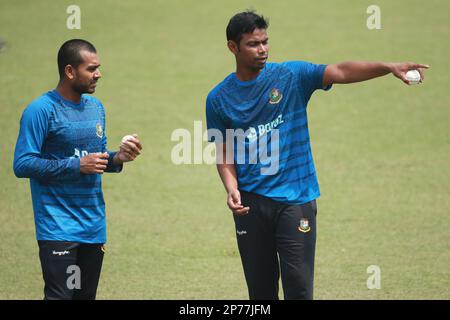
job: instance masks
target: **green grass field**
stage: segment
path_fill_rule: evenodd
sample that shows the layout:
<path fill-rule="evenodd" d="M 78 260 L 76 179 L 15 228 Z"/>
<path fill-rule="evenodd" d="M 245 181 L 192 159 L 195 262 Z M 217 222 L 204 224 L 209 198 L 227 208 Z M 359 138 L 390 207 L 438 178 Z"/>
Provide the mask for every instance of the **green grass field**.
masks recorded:
<path fill-rule="evenodd" d="M 16 179 L 12 171 L 12 161 L 21 113 L 26 105 L 42 93 L 55 87 L 57 81 L 56 52 L 64 40 L 84 37 L 96 45 L 101 59 L 103 76 L 95 94 L 106 106 L 109 149 L 117 149 L 122 135 L 138 132 L 145 146 L 142 156 L 118 175 L 105 175 L 103 181 L 108 221 L 108 243 L 98 294 L 98 299 L 247 299 L 247 293 L 236 243 L 233 219 L 226 206 L 226 197 L 214 165 L 173 165 L 170 156 L 175 143 L 170 140 L 172 131 L 179 127 L 193 131 L 194 120 L 204 120 L 205 98 L 210 89 L 234 70 L 234 59 L 226 48 L 225 27 L 232 14 L 253 7 L 270 19 L 271 61 L 306 60 L 318 63 L 331 63 L 347 60 L 413 61 L 430 64 L 424 84 L 408 87 L 392 76 L 354 85 L 337 85 L 329 92 L 317 92 L 308 104 L 312 144 L 322 195 L 318 202 L 318 237 L 316 259 L 315 299 L 450 299 L 450 101 L 447 90 L 450 79 L 450 1 L 329 0 L 323 1 L 208 1 L 204 0 L 98 1 L 76 0 L 81 9 L 81 30 L 68 30 L 66 9 L 74 1 L 3 1 L 0 5 L 0 38 L 6 40 L 7 46 L 0 54 L 0 126 L 2 134 L 0 145 L 0 299 L 42 299 L 43 284 L 36 242 L 28 179 Z M 368 30 L 366 8 L 372 4 L 380 5 L 382 30 Z M 381 267 L 381 289 L 369 290 L 366 284 L 370 264 Z"/>

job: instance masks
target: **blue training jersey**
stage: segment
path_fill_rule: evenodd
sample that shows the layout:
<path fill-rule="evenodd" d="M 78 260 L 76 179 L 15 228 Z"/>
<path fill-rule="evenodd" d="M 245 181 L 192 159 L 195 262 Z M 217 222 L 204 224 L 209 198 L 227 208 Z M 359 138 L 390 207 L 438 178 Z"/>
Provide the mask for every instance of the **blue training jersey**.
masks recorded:
<path fill-rule="evenodd" d="M 320 192 L 311 151 L 307 117 L 307 104 L 313 92 L 317 89 L 330 90 L 331 86 L 323 88 L 323 76 L 326 66 L 302 61 L 279 63 L 267 63 L 256 79 L 248 81 L 240 81 L 233 72 L 208 94 L 206 105 L 206 115 L 209 141 L 224 142 L 228 131 L 232 129 L 235 133 L 233 155 L 237 176 L 239 189 L 259 194 L 280 202 L 291 204 L 302 204 L 320 197 Z M 218 133 L 222 134 L 223 140 L 217 140 Z M 264 168 L 275 168 L 275 170 L 269 170 L 264 173 Z M 270 155 L 274 156 L 270 161 Z"/>
<path fill-rule="evenodd" d="M 30 182 L 36 229 L 37 240 L 46 240 L 65 241 L 85 243 L 106 243 L 106 233 L 105 206 L 102 190 L 100 174 L 81 174 L 80 169 L 80 158 L 90 153 L 103 152 L 109 152 L 109 161 L 106 172 L 121 172 L 122 166 L 113 165 L 112 160 L 115 153 L 107 151 L 107 142 L 105 132 L 105 114 L 103 105 L 94 97 L 87 95 L 82 95 L 80 104 L 76 104 L 63 98 L 57 91 L 53 90 L 46 93 L 34 101 L 24 110 L 20 123 L 20 129 L 14 155 L 14 171 L 17 177 L 24 178 L 30 178 Z"/>

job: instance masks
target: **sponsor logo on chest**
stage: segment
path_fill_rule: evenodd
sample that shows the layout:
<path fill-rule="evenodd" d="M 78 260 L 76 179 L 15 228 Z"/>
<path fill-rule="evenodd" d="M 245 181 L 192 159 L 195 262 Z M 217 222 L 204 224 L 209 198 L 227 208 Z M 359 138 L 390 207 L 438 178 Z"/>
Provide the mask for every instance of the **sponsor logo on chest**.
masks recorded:
<path fill-rule="evenodd" d="M 261 136 L 271 131 L 276 128 L 281 124 L 284 123 L 283 116 L 283 114 L 280 114 L 273 120 L 267 123 L 263 124 L 257 126 L 257 129 L 251 126 L 248 130 L 247 139 L 250 141 L 254 141 L 258 136 L 262 137 Z"/>

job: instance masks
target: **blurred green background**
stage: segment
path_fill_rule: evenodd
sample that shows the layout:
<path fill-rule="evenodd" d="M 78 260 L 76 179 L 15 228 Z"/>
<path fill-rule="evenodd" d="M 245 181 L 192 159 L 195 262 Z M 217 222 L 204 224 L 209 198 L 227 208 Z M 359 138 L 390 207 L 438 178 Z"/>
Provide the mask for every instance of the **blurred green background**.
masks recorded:
<path fill-rule="evenodd" d="M 138 132 L 144 145 L 143 155 L 118 175 L 105 175 L 103 181 L 108 223 L 108 243 L 97 299 L 247 299 L 247 293 L 236 243 L 233 219 L 226 205 L 226 196 L 214 165 L 173 165 L 170 152 L 176 144 L 169 138 L 176 128 L 185 128 L 193 132 L 194 119 L 204 121 L 205 98 L 208 92 L 234 69 L 234 58 L 226 49 L 225 28 L 232 14 L 251 8 L 268 17 L 271 52 L 270 61 L 305 60 L 317 63 L 332 63 L 348 60 L 414 61 L 431 65 L 423 84 L 408 87 L 391 75 L 360 84 L 337 85 L 329 92 L 316 92 L 308 105 L 312 144 L 322 195 L 318 202 L 318 238 L 316 256 L 315 299 L 450 299 L 450 113 L 448 91 L 450 64 L 450 1 L 329 0 L 323 1 L 208 1 L 204 0 L 98 1 L 22 1 L 2 0 L 0 4 L 0 36 L 7 44 L 0 54 L 0 126 L 2 134 L 0 145 L 0 299 L 42 299 L 43 284 L 39 261 L 28 180 L 15 178 L 11 167 L 21 113 L 28 103 L 57 84 L 56 53 L 62 43 L 71 38 L 84 38 L 94 43 L 101 58 L 103 76 L 95 94 L 105 105 L 107 114 L 107 133 L 110 149 L 117 149 L 122 135 Z M 81 7 L 81 30 L 66 29 L 67 8 L 71 3 Z M 381 30 L 368 30 L 366 8 L 372 4 L 381 7 Z M 369 290 L 366 285 L 370 264 L 381 268 L 381 290 Z"/>

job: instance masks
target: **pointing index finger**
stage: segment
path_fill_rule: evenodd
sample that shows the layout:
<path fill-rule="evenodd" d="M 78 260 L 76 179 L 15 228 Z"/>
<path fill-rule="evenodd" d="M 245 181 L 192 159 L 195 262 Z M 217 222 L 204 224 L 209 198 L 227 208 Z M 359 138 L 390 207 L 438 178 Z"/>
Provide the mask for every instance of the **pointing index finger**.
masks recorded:
<path fill-rule="evenodd" d="M 430 66 L 425 64 L 415 64 L 413 67 L 417 69 L 418 68 L 423 68 L 427 69 L 431 67 Z"/>

